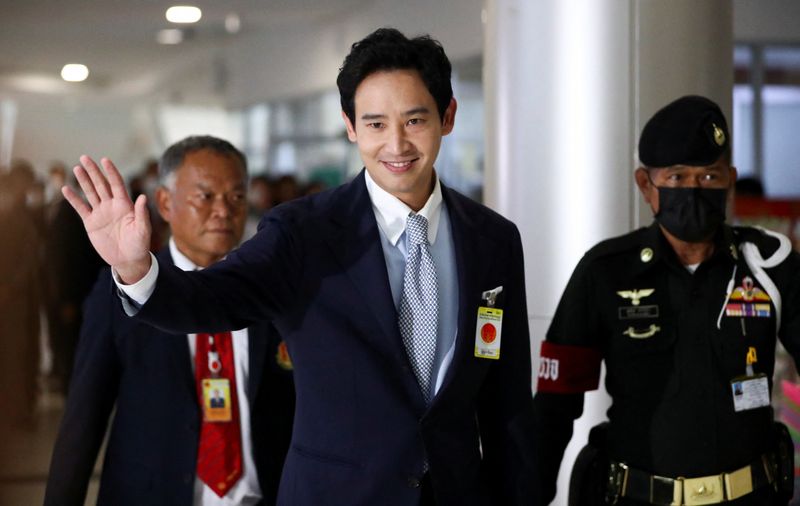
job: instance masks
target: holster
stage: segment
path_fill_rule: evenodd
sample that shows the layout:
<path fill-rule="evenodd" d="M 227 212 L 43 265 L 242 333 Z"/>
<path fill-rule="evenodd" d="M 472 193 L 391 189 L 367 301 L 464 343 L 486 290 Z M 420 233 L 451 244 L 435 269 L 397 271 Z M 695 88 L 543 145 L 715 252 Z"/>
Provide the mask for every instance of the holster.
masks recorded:
<path fill-rule="evenodd" d="M 601 506 L 606 505 L 607 484 L 609 465 L 609 459 L 607 451 L 607 443 L 608 421 L 592 428 L 590 432 L 587 445 L 582 448 L 575 461 L 569 483 L 568 506 Z"/>

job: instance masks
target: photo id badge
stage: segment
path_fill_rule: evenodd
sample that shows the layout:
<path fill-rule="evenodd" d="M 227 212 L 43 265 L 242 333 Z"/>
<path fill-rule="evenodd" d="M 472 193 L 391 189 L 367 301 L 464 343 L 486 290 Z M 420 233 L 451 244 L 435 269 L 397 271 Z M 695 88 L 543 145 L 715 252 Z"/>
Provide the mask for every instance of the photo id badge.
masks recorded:
<path fill-rule="evenodd" d="M 231 397 L 229 380 L 225 378 L 208 378 L 202 380 L 203 408 L 204 421 L 211 422 L 227 422 L 232 420 Z"/>
<path fill-rule="evenodd" d="M 768 381 L 766 375 L 758 374 L 760 375 L 737 378 L 731 381 L 731 389 L 735 411 L 738 412 L 764 407 L 770 405 L 770 399 Z"/>
<path fill-rule="evenodd" d="M 491 307 L 479 307 L 478 312 L 477 319 L 475 343 L 475 357 L 498 360 L 500 356 L 501 334 L 503 310 Z"/>

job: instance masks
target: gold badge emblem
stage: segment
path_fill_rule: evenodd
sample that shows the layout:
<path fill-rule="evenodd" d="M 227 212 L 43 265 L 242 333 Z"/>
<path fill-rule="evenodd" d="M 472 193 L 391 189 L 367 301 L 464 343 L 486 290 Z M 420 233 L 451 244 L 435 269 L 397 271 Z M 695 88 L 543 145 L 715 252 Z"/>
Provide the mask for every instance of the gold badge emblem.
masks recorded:
<path fill-rule="evenodd" d="M 652 249 L 648 247 L 641 249 L 640 256 L 640 258 L 642 262 L 646 263 L 651 261 L 654 255 L 654 253 Z"/>
<path fill-rule="evenodd" d="M 277 364 L 282 368 L 286 370 L 293 370 L 293 365 L 285 342 L 281 341 L 277 348 L 276 359 Z"/>
<path fill-rule="evenodd" d="M 641 303 L 640 299 L 644 298 L 654 293 L 654 289 L 641 289 L 637 290 L 628 290 L 618 291 L 617 294 L 621 297 L 625 299 L 631 299 L 632 306 L 637 306 Z"/>
<path fill-rule="evenodd" d="M 638 330 L 631 326 L 622 333 L 634 339 L 646 339 L 652 337 L 662 329 L 658 325 L 652 324 L 645 329 Z"/>
<path fill-rule="evenodd" d="M 722 146 L 725 142 L 726 138 L 724 133 L 722 129 L 716 125 L 717 124 L 712 123 L 713 128 L 714 140 L 718 146 Z"/>

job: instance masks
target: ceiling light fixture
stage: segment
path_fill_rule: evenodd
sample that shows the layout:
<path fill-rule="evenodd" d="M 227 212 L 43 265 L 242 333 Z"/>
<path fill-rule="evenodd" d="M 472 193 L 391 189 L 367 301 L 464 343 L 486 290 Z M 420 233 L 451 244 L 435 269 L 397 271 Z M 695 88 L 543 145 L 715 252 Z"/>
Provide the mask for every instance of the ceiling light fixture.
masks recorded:
<path fill-rule="evenodd" d="M 156 39 L 159 44 L 168 45 L 174 45 L 179 44 L 183 41 L 184 37 L 183 31 L 180 29 L 173 28 L 171 29 L 162 29 L 157 32 Z"/>
<path fill-rule="evenodd" d="M 239 32 L 241 28 L 241 21 L 239 15 L 235 13 L 230 13 L 225 17 L 225 21 L 224 23 L 226 31 L 230 34 L 234 34 Z"/>
<path fill-rule="evenodd" d="M 200 20 L 202 16 L 202 12 L 198 7 L 192 6 L 172 6 L 166 10 L 166 19 L 173 23 L 180 23 L 184 24 L 189 23 L 194 23 Z"/>
<path fill-rule="evenodd" d="M 85 65 L 81 64 L 75 64 L 73 63 L 64 65 L 61 71 L 61 76 L 63 80 L 70 82 L 82 82 L 87 78 L 89 74 L 89 70 Z"/>

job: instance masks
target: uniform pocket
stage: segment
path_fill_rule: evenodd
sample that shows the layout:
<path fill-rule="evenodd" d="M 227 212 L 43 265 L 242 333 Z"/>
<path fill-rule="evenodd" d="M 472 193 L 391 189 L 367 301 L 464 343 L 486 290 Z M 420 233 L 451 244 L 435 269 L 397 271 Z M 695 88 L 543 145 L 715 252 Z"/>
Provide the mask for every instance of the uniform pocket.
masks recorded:
<path fill-rule="evenodd" d="M 606 358 L 609 391 L 613 395 L 637 397 L 671 394 L 677 389 L 677 375 L 675 355 L 676 334 L 673 328 L 660 319 L 634 322 L 622 321 L 615 325 Z"/>

